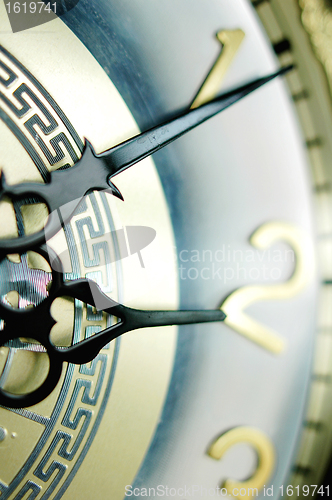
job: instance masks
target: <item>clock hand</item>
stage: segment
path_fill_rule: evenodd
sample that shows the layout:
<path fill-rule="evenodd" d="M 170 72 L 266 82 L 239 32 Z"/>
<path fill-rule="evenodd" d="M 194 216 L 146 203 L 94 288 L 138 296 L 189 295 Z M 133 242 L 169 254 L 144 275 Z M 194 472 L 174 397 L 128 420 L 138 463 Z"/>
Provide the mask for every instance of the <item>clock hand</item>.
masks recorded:
<path fill-rule="evenodd" d="M 191 130 L 237 102 L 244 97 L 268 82 L 292 69 L 292 66 L 288 66 L 268 76 L 256 80 L 216 98 L 197 108 L 187 111 L 178 117 L 162 124 L 136 136 L 112 148 L 97 156 L 105 162 L 108 168 L 108 176 L 111 178 L 138 162 L 169 144 Z"/>
<path fill-rule="evenodd" d="M 82 158 L 72 167 L 66 170 L 58 170 L 50 173 L 50 180 L 47 184 L 37 183 L 25 183 L 13 185 L 8 185 L 3 172 L 0 181 L 0 199 L 5 196 L 15 199 L 33 197 L 45 202 L 50 213 L 45 229 L 33 234 L 11 239 L 0 240 L 0 253 L 5 254 L 17 252 L 21 253 L 31 247 L 41 244 L 58 232 L 62 225 L 69 221 L 83 197 L 93 190 L 110 190 L 116 196 L 122 199 L 122 195 L 110 179 L 124 170 L 152 154 L 225 109 L 268 82 L 292 69 L 292 66 L 287 66 L 274 73 L 263 78 L 258 79 L 219 97 L 199 107 L 188 111 L 179 116 L 138 135 L 98 155 L 94 151 L 92 145 L 86 140 Z"/>
<path fill-rule="evenodd" d="M 22 309 L 12 309 L 0 302 L 0 317 L 6 322 L 0 337 L 0 347 L 4 345 L 10 345 L 11 341 L 17 341 L 22 335 L 38 342 L 38 350 L 41 351 L 40 343 L 48 354 L 49 360 L 49 372 L 44 382 L 33 392 L 19 395 L 9 393 L 0 387 L 0 405 L 11 407 L 17 407 L 30 406 L 41 401 L 51 393 L 57 384 L 61 376 L 63 362 L 70 362 L 76 364 L 82 364 L 90 362 L 106 344 L 127 332 L 142 328 L 150 327 L 223 321 L 226 315 L 220 310 L 170 311 L 149 311 L 133 309 L 117 303 L 105 295 L 95 282 L 85 279 L 80 279 L 68 282 L 65 281 L 59 258 L 48 248 L 43 247 L 37 251 L 48 260 L 48 252 L 52 253 L 52 262 L 57 261 L 56 270 L 52 270 L 52 281 L 47 299 L 32 308 Z M 68 296 L 82 301 L 118 318 L 119 322 L 70 347 L 62 348 L 54 346 L 50 339 L 50 331 L 56 322 L 51 315 L 51 308 L 55 298 Z"/>

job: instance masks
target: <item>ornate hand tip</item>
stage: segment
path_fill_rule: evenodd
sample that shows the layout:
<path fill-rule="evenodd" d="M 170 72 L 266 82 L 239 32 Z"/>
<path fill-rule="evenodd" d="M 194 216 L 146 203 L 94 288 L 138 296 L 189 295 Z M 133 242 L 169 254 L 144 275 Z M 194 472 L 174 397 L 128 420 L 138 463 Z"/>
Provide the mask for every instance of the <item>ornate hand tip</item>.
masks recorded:
<path fill-rule="evenodd" d="M 108 181 L 108 185 L 110 186 L 112 194 L 121 200 L 124 201 L 124 198 L 122 194 L 118 188 L 112 183 L 110 179 Z"/>
<path fill-rule="evenodd" d="M 86 138 L 85 137 L 83 138 L 84 144 L 83 152 L 87 149 L 89 149 L 96 158 L 97 156 L 97 155 L 93 147 L 91 142 Z"/>

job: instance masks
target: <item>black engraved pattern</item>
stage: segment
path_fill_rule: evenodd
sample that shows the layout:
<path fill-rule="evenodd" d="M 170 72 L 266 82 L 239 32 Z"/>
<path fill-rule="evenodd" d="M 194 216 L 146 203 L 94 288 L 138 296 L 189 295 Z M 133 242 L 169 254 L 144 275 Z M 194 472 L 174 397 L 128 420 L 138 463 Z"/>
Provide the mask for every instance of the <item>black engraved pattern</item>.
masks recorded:
<path fill-rule="evenodd" d="M 61 430 L 57 430 L 55 435 L 47 451 L 38 465 L 34 472 L 34 476 L 42 482 L 47 484 L 47 488 L 43 495 L 43 499 L 49 498 L 59 484 L 66 473 L 70 471 L 69 462 L 73 461 L 82 443 L 93 420 L 94 413 L 89 407 L 95 407 L 99 399 L 105 378 L 107 366 L 107 356 L 104 354 L 99 354 L 90 364 L 90 366 L 82 365 L 79 372 L 90 377 L 77 379 L 64 417 L 61 423 Z M 57 460 L 51 458 L 57 449 Z M 75 412 L 75 407 L 78 401 L 80 406 Z M 98 379 L 93 381 L 91 380 L 97 374 Z M 92 386 L 95 386 L 94 392 L 92 393 Z M 81 390 L 82 386 L 84 388 L 83 395 Z M 48 484 L 49 480 L 52 476 L 52 481 Z"/>
<path fill-rule="evenodd" d="M 41 488 L 35 483 L 29 480 L 15 497 L 15 500 L 20 500 L 24 498 L 24 496 L 26 500 L 34 500 L 37 496 L 40 491 Z M 29 496 L 25 495 L 29 492 L 30 492 Z"/>
<path fill-rule="evenodd" d="M 80 367 L 68 364 L 61 389 L 50 415 L 26 409 L 10 409 L 0 408 L 0 424 L 5 413 L 9 411 L 26 421 L 31 421 L 42 427 L 42 432 L 30 455 L 25 460 L 12 454 L 10 459 L 19 463 L 16 475 L 7 483 L 0 472 L 0 499 L 60 499 L 70 484 L 86 455 L 98 429 L 110 394 L 117 362 L 120 343 L 118 338 L 112 345 L 107 345 L 93 361 Z M 33 76 L 5 49 L 0 46 L 0 118 L 13 133 L 32 159 L 43 178 L 47 179 L 48 171 L 53 165 L 59 169 L 72 164 L 81 156 L 83 145 L 77 133 L 59 106 Z M 65 230 L 72 266 L 72 273 L 66 275 L 66 279 L 75 279 L 82 276 L 94 277 L 105 293 L 117 289 L 117 276 L 120 270 L 118 257 L 115 264 L 102 263 L 107 272 L 102 276 L 99 259 L 83 258 L 83 269 L 81 257 L 88 247 L 82 227 L 87 226 L 92 244 L 103 248 L 105 257 L 119 253 L 116 241 L 108 241 L 114 232 L 114 226 L 106 198 L 102 193 L 97 201 L 93 194 L 88 205 L 82 204 L 72 225 L 66 225 Z M 111 320 L 76 300 L 73 339 L 74 343 L 90 336 L 111 324 Z M 96 228 L 92 221 L 97 221 Z"/>
<path fill-rule="evenodd" d="M 104 257 L 104 262 L 112 262 L 108 242 L 103 238 L 101 242 L 99 237 L 105 235 L 105 229 L 100 210 L 97 202 L 95 193 L 91 193 L 89 197 L 96 219 L 96 227 L 94 227 L 91 217 L 82 217 L 75 221 L 81 247 L 81 253 L 83 257 L 84 265 L 87 269 L 100 266 L 101 262 L 101 253 Z M 86 273 L 86 277 L 95 280 L 105 293 L 111 292 L 113 290 L 112 277 L 110 270 L 110 266 L 107 267 L 104 267 L 107 275 L 107 285 L 103 285 L 101 273 L 100 271 Z M 93 244 L 92 245 L 92 249 L 93 257 L 90 259 L 87 241 L 84 235 L 84 227 L 88 231 L 89 235 L 88 241 L 92 241 L 98 238 L 98 242 Z"/>
<path fill-rule="evenodd" d="M 64 168 L 73 165 L 79 158 L 83 149 L 83 143 L 69 122 L 49 94 L 23 66 L 5 49 L 0 46 L 0 118 L 5 122 L 20 141 L 34 162 L 43 178 L 47 181 L 47 172 L 55 165 L 59 168 Z M 22 134 L 26 141 L 22 141 Z"/>
<path fill-rule="evenodd" d="M 111 346 L 107 345 L 93 361 L 85 365 L 77 366 L 69 365 L 62 391 L 59 396 L 57 406 L 49 419 L 25 410 L 12 410 L 24 417 L 39 422 L 45 426 L 45 431 L 27 462 L 28 467 L 24 467 L 11 484 L 7 485 L 0 481 L 0 499 L 41 498 L 45 499 L 52 498 L 60 499 L 80 466 L 96 432 L 107 402 L 113 380 L 120 342 L 118 338 Z M 75 323 L 74 342 L 87 338 L 102 329 L 105 321 L 102 313 L 94 313 L 93 308 L 76 301 L 75 308 Z M 82 275 L 79 266 L 78 254 L 86 243 L 81 238 L 79 244 L 75 241 L 71 226 L 66 226 L 66 234 L 69 245 L 73 267 L 73 273 L 66 278 L 74 278 Z M 89 221 L 89 227 L 93 228 L 91 212 L 96 206 L 97 201 L 93 195 L 89 195 L 95 200 L 89 207 L 85 205 L 85 211 L 81 212 L 73 223 L 77 227 L 79 220 Z M 107 200 L 102 196 L 98 205 L 98 212 L 93 214 L 95 220 L 101 220 L 101 213 L 105 211 Z M 103 234 L 99 229 L 95 232 L 99 241 L 105 231 L 109 237 L 110 228 L 114 229 L 111 223 L 109 228 L 105 228 L 103 223 Z M 111 242 L 106 242 L 110 254 L 117 251 L 113 248 L 109 248 Z M 67 404 L 63 419 L 59 422 L 59 415 L 64 409 Z M 83 273 L 94 268 L 90 265 Z M 110 287 L 107 282 L 104 289 Z M 110 216 L 109 210 L 106 215 Z M 22 474 L 24 468 L 26 473 Z"/>
<path fill-rule="evenodd" d="M 5 76 L 2 76 L 0 72 L 0 81 L 3 86 L 8 87 L 17 79 L 17 77 L 13 71 L 3 62 L 0 59 L 0 66 L 1 70 L 0 71 L 3 70 L 5 74 Z"/>

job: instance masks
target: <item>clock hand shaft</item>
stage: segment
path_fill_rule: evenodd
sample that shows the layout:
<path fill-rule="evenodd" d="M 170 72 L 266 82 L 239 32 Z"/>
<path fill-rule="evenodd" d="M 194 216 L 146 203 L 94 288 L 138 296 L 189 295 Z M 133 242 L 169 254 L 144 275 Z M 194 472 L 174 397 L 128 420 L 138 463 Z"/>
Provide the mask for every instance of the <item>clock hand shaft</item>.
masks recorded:
<path fill-rule="evenodd" d="M 69 282 L 64 282 L 62 286 L 62 293 L 69 296 L 91 305 L 109 314 L 119 318 L 119 322 L 72 346 L 60 351 L 59 353 L 63 361 L 79 364 L 90 362 L 106 344 L 127 332 L 142 328 L 152 327 L 217 322 L 223 321 L 227 316 L 219 309 L 215 310 L 169 311 L 162 310 L 156 311 L 150 311 L 134 309 L 115 302 L 104 294 L 95 282 L 85 279 L 79 279 Z"/>
<path fill-rule="evenodd" d="M 63 272 L 54 271 L 48 298 L 30 310 L 19 310 L 11 309 L 0 303 L 0 313 L 5 322 L 5 326 L 1 333 L 0 346 L 5 345 L 11 346 L 12 341 L 16 342 L 22 333 L 39 343 L 39 351 L 47 353 L 49 360 L 49 371 L 47 377 L 36 390 L 26 394 L 12 394 L 6 391 L 0 386 L 0 405 L 11 407 L 17 407 L 30 406 L 39 402 L 49 395 L 55 387 L 61 376 L 63 362 L 82 364 L 92 361 L 98 353 L 106 344 L 127 332 L 142 328 L 161 326 L 201 323 L 219 322 L 224 320 L 226 315 L 220 310 L 166 311 L 149 311 L 133 309 L 117 303 L 102 292 L 95 282 L 85 279 L 79 279 L 69 282 L 64 280 Z M 55 347 L 50 338 L 50 332 L 55 323 L 50 311 L 54 300 L 62 296 L 67 296 L 81 300 L 95 307 L 99 311 L 103 311 L 118 318 L 119 322 L 67 348 Z M 44 248 L 40 250 L 43 255 L 48 251 Z"/>
<path fill-rule="evenodd" d="M 121 317 L 121 321 L 70 347 L 63 349 L 53 346 L 50 341 L 47 329 L 43 332 L 34 329 L 34 338 L 41 342 L 40 352 L 47 352 L 50 364 L 50 369 L 47 377 L 38 389 L 26 394 L 13 394 L 2 389 L 0 384 L 0 405 L 8 407 L 19 408 L 34 405 L 46 398 L 54 389 L 61 377 L 63 361 L 78 364 L 85 364 L 93 360 L 100 350 L 113 340 L 127 332 L 141 328 L 163 326 L 224 321 L 226 315 L 220 310 L 168 311 L 145 311 L 132 309 L 118 304 L 105 311 L 111 314 Z M 18 332 L 24 330 L 19 330 L 15 332 L 3 332 L 0 345 L 6 345 L 11 346 L 11 341 L 17 339 Z M 21 314 L 17 312 L 13 314 Z"/>
<path fill-rule="evenodd" d="M 112 148 L 97 157 L 102 158 L 109 168 L 112 177 L 171 143 L 186 133 L 237 102 L 255 90 L 277 77 L 284 74 L 293 68 L 288 66 L 272 74 L 262 78 L 253 81 L 241 87 L 227 93 L 197 108 L 186 112 L 182 115 L 138 135 Z"/>
<path fill-rule="evenodd" d="M 219 322 L 224 320 L 226 316 L 221 310 L 165 311 L 154 311 L 136 310 L 120 305 L 115 311 L 111 309 L 108 312 L 116 315 L 120 313 L 122 307 L 126 320 L 111 326 L 89 338 L 84 340 L 77 344 L 67 348 L 62 353 L 62 360 L 77 364 L 83 364 L 92 361 L 102 348 L 111 341 L 127 332 L 143 328 L 204 323 Z"/>
<path fill-rule="evenodd" d="M 136 136 L 98 155 L 95 152 L 91 144 L 87 140 L 81 159 L 71 168 L 64 170 L 58 170 L 50 173 L 50 181 L 44 184 L 40 183 L 25 183 L 8 185 L 3 172 L 0 178 L 0 199 L 6 195 L 13 199 L 28 198 L 35 198 L 45 203 L 49 210 L 50 214 L 46 227 L 36 233 L 16 238 L 0 240 L 0 255 L 5 255 L 11 253 L 21 253 L 34 246 L 40 245 L 59 231 L 63 225 L 69 222 L 81 200 L 85 195 L 94 190 L 110 190 L 116 196 L 122 199 L 122 195 L 110 179 L 124 170 L 152 154 L 225 109 L 268 82 L 292 69 L 292 66 L 287 66 L 274 73 L 263 78 L 258 79 L 219 97 L 199 107 L 188 111 L 174 119 L 168 121 Z"/>

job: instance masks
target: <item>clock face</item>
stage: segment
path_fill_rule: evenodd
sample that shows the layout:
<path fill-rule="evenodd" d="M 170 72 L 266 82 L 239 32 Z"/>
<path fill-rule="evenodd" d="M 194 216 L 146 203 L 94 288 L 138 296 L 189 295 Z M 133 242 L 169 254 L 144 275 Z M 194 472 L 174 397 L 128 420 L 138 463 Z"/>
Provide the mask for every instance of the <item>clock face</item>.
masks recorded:
<path fill-rule="evenodd" d="M 108 297 L 129 307 L 146 310 L 222 309 L 228 315 L 224 323 L 159 327 L 129 332 L 105 346 L 94 360 L 84 365 L 65 365 L 57 388 L 41 403 L 25 409 L 0 408 L 0 487 L 3 498 L 75 497 L 86 498 L 97 493 L 102 498 L 157 495 L 197 498 L 221 494 L 238 498 L 281 493 L 296 460 L 307 403 L 315 335 L 319 285 L 315 256 L 315 237 L 310 167 L 289 89 L 281 79 L 269 83 L 173 143 L 112 179 L 124 197 L 123 201 L 105 192 L 94 192 L 87 196 L 69 223 L 47 243 L 63 259 L 67 281 L 85 277 L 95 281 Z M 229 1 L 169 0 L 163 7 L 151 0 L 114 2 L 80 0 L 68 13 L 45 24 L 13 34 L 1 2 L 0 57 L 0 162 L 9 184 L 47 180 L 47 171 L 71 167 L 81 156 L 86 138 L 98 154 L 121 142 L 219 94 L 276 71 L 278 60 L 251 4 L 245 0 Z M 1 261 L 1 300 L 9 307 L 34 307 L 46 299 L 53 272 L 36 248 L 26 254 L 9 256 Z M 47 373 L 47 354 L 20 331 L 18 339 L 0 348 L 1 387 L 15 394 L 33 390 Z M 65 297 L 55 301 L 51 312 L 57 322 L 50 335 L 57 346 L 67 346 L 93 336 L 117 320 L 78 300 Z M 43 226 L 47 207 L 30 199 L 13 203 L 6 199 L 1 202 L 1 238 L 31 234 Z M 131 250 L 130 231 L 132 227 L 149 229 L 156 236 Z"/>

